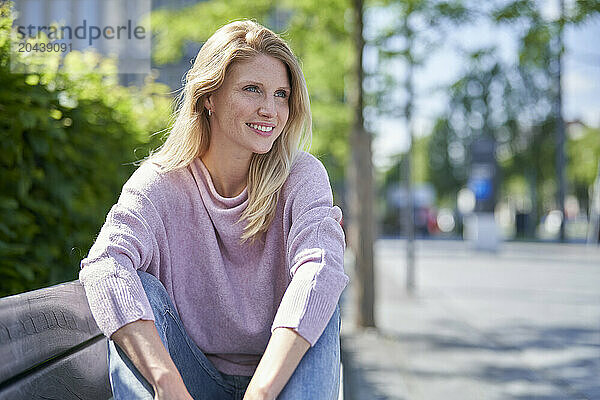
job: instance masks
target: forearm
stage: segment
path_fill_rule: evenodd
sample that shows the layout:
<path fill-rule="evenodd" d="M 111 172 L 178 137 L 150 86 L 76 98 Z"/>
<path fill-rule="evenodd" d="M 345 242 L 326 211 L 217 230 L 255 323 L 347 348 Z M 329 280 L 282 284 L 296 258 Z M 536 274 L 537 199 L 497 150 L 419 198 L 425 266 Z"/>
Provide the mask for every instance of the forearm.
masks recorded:
<path fill-rule="evenodd" d="M 289 328 L 276 328 L 273 332 L 271 338 L 248 387 L 244 400 L 257 399 L 275 399 L 282 390 L 295 370 L 303 356 L 310 347 L 310 343 L 293 330 Z"/>
<path fill-rule="evenodd" d="M 183 381 L 178 371 L 167 350 L 161 340 L 155 325 L 153 321 L 147 320 L 138 320 L 125 325 L 111 335 L 111 339 L 123 350 L 140 372 L 152 386 L 156 392 L 159 386 L 165 387 L 184 386 Z"/>

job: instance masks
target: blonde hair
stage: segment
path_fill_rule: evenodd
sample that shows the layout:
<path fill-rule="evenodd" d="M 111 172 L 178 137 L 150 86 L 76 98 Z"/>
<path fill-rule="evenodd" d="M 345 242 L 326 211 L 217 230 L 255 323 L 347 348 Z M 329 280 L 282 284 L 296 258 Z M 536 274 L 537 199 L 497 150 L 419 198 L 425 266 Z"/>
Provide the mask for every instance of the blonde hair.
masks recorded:
<path fill-rule="evenodd" d="M 165 143 L 145 160 L 161 165 L 163 172 L 187 167 L 195 158 L 200 157 L 207 151 L 210 141 L 210 129 L 207 111 L 204 107 L 204 99 L 220 88 L 224 81 L 229 67 L 236 61 L 244 61 L 261 54 L 269 55 L 283 62 L 287 67 L 291 88 L 288 120 L 281 134 L 274 142 L 270 151 L 264 154 L 254 153 L 250 162 L 247 185 L 248 203 L 238 222 L 247 221 L 244 231 L 240 239 L 242 243 L 249 239 L 253 241 L 266 232 L 274 217 L 280 191 L 290 172 L 293 163 L 303 149 L 310 148 L 312 137 L 312 122 L 308 92 L 304 76 L 297 59 L 284 40 L 270 30 L 251 20 L 243 20 L 230 23 L 218 29 L 201 48 L 191 69 L 187 72 L 183 89 L 178 102 L 180 105 L 175 114 L 175 120 Z"/>

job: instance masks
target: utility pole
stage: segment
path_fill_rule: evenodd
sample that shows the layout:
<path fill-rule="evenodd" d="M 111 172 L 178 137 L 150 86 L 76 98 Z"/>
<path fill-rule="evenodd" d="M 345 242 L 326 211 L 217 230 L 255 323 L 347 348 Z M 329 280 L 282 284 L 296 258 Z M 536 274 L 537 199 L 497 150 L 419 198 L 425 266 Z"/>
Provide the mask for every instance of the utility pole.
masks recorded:
<path fill-rule="evenodd" d="M 406 100 L 403 107 L 399 106 L 404 121 L 409 143 L 404 165 L 400 165 L 400 175 L 407 193 L 404 212 L 400 213 L 401 225 L 406 231 L 407 236 L 406 249 L 406 293 L 413 293 L 416 287 L 415 238 L 415 200 L 413 184 L 412 164 L 414 147 L 414 133 L 413 112 L 415 105 L 414 71 L 427 59 L 427 54 L 431 54 L 431 49 L 436 46 L 435 42 L 428 39 L 426 31 L 444 33 L 442 25 L 448 22 L 458 22 L 468 19 L 468 13 L 461 0 L 441 2 L 429 0 L 391 2 L 395 6 L 389 10 L 395 16 L 390 26 L 382 27 L 380 38 L 384 52 L 383 59 L 403 60 L 406 70 L 402 87 L 406 92 Z M 419 21 L 428 21 L 426 28 L 413 29 L 411 25 L 413 19 Z M 438 7 L 443 3 L 454 11 L 450 13 L 443 7 Z M 391 87 L 384 92 L 396 89 L 395 85 Z M 423 46 L 430 49 L 426 51 L 420 50 Z M 417 41 L 422 46 L 416 46 Z M 388 39 L 401 39 L 390 41 Z"/>
<path fill-rule="evenodd" d="M 414 293 L 415 287 L 415 252 L 414 201 L 412 179 L 412 164 L 413 138 L 413 132 L 412 115 L 414 104 L 413 69 L 414 67 L 411 57 L 412 53 L 413 33 L 409 24 L 409 18 L 411 14 L 407 13 L 404 17 L 404 24 L 403 28 L 406 36 L 408 58 L 406 65 L 407 69 L 406 74 L 405 87 L 407 94 L 407 98 L 404 111 L 406 132 L 409 138 L 409 146 L 406 155 L 406 162 L 404 168 L 401 174 L 404 178 L 407 194 L 406 200 L 405 225 L 407 230 L 406 267 L 406 291 L 410 294 Z"/>
<path fill-rule="evenodd" d="M 559 234 L 559 241 L 565 242 L 565 223 L 566 219 L 565 206 L 566 178 L 565 177 L 565 125 L 562 110 L 562 63 L 563 43 L 564 7 L 564 0 L 559 0 L 560 14 L 559 24 L 557 36 L 557 45 L 558 49 L 557 58 L 557 88 L 558 92 L 556 98 L 556 116 L 557 120 L 556 133 L 556 162 L 557 184 L 558 188 L 557 193 L 557 199 L 558 207 L 562 213 L 562 219 Z"/>

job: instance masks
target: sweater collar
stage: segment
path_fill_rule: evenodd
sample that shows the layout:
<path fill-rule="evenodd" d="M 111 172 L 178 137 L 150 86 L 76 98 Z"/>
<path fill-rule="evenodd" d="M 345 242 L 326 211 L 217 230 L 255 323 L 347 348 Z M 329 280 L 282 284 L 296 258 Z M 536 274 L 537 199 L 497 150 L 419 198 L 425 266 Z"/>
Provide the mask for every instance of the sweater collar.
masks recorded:
<path fill-rule="evenodd" d="M 234 197 L 223 197 L 216 190 L 208 169 L 202 161 L 200 157 L 196 157 L 192 163 L 195 175 L 199 175 L 204 183 L 207 190 L 207 193 L 210 197 L 212 201 L 217 207 L 222 208 L 230 209 L 234 208 L 242 210 L 246 208 L 248 201 L 247 185 L 240 194 Z"/>

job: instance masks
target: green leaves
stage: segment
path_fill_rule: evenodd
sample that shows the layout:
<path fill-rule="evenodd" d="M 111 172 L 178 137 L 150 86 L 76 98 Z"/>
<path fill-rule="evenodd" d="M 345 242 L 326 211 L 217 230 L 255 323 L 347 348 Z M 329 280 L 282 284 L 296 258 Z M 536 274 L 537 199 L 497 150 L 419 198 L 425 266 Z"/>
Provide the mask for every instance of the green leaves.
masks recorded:
<path fill-rule="evenodd" d="M 577 127 L 572 130 L 576 133 L 571 134 L 567 143 L 567 154 L 569 159 L 577 161 L 569 164 L 568 175 L 569 181 L 575 186 L 575 190 L 585 192 L 593 184 L 598 168 L 598 163 L 600 163 L 600 129 L 596 128 L 582 127 Z M 587 198 L 586 195 L 581 197 Z"/>
<path fill-rule="evenodd" d="M 500 62 L 494 49 L 483 49 L 467 55 L 468 66 L 461 77 L 450 87 L 450 106 L 435 126 L 430 144 L 430 166 L 434 183 L 440 194 L 449 195 L 465 182 L 468 160 L 451 156 L 454 148 L 466 148 L 474 137 L 481 134 L 492 136 L 498 141 L 497 154 L 503 177 L 503 192 L 514 194 L 514 182 L 528 182 L 520 185 L 536 192 L 534 209 L 539 216 L 545 204 L 552 204 L 555 195 L 556 177 L 555 169 L 556 139 L 556 67 L 558 58 L 564 50 L 558 46 L 557 36 L 565 23 L 577 23 L 599 11 L 598 2 L 568 2 L 564 15 L 551 20 L 543 16 L 541 3 L 531 0 L 512 0 L 494 9 L 488 17 L 499 24 L 508 24 L 518 29 L 519 37 L 519 63 L 510 65 Z M 584 203 L 588 197 L 587 190 L 596 172 L 600 141 L 597 130 L 589 130 L 577 140 L 569 139 L 567 145 L 570 159 L 567 170 L 571 188 Z M 483 124 L 476 122 L 480 120 L 478 114 L 482 115 Z"/>
<path fill-rule="evenodd" d="M 104 221 L 107 211 L 116 200 L 123 184 L 133 171 L 132 162 L 144 157 L 149 149 L 158 146 L 158 139 L 151 139 L 151 134 L 166 127 L 171 108 L 169 89 L 150 80 L 144 88 L 127 88 L 119 86 L 113 59 L 104 59 L 95 53 L 70 53 L 66 59 L 64 69 L 50 68 L 34 74 L 16 74 L 9 70 L 9 36 L 12 22 L 4 4 L 0 8 L 0 139 L 0 287 L 0 297 L 77 278 L 80 260 L 87 252 Z M 142 149 L 136 156 L 133 149 Z"/>
<path fill-rule="evenodd" d="M 152 12 L 152 29 L 155 36 L 155 46 L 153 50 L 153 58 L 156 63 L 163 64 L 180 60 L 183 56 L 184 45 L 189 42 L 203 43 L 221 26 L 234 20 L 245 18 L 254 18 L 260 23 L 268 26 L 269 13 L 275 9 L 277 2 L 270 0 L 258 0 L 250 2 L 246 0 L 228 0 L 226 1 L 205 1 L 177 10 L 162 9 Z"/>

